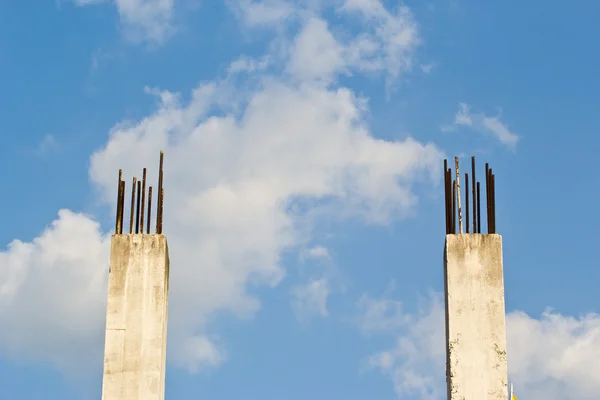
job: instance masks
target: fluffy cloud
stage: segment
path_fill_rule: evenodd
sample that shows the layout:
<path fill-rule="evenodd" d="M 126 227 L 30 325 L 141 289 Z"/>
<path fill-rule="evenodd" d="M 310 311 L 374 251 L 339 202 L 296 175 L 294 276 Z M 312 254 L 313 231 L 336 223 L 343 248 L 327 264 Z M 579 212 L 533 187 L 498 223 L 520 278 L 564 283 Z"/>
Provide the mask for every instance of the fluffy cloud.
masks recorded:
<path fill-rule="evenodd" d="M 519 136 L 509 130 L 508 126 L 500 120 L 500 116 L 491 117 L 481 113 L 472 113 L 470 110 L 470 106 L 464 103 L 460 103 L 458 112 L 456 113 L 454 122 L 450 125 L 441 127 L 443 131 L 454 131 L 457 127 L 464 126 L 469 127 L 475 130 L 486 134 L 490 134 L 510 149 L 514 150 L 519 140 Z"/>
<path fill-rule="evenodd" d="M 148 92 L 159 100 L 155 111 L 141 120 L 120 122 L 109 132 L 108 143 L 91 156 L 89 178 L 102 201 L 114 207 L 117 168 L 122 168 L 129 178 L 149 166 L 149 181 L 156 182 L 155 166 L 158 150 L 165 149 L 165 231 L 170 241 L 171 265 L 169 329 L 169 361 L 193 371 L 218 365 L 226 359 L 224 340 L 211 330 L 211 320 L 219 313 L 228 313 L 247 319 L 260 309 L 260 300 L 248 293 L 251 285 L 275 286 L 285 277 L 285 266 L 281 264 L 282 251 L 305 248 L 313 236 L 314 221 L 324 215 L 335 218 L 359 218 L 368 223 L 385 224 L 408 213 L 418 202 L 411 188 L 415 180 L 439 179 L 439 161 L 443 156 L 434 145 L 421 143 L 409 137 L 395 142 L 376 139 L 364 123 L 369 104 L 347 88 L 334 86 L 317 78 L 341 69 L 325 67 L 312 71 L 310 77 L 269 74 L 248 60 L 232 69 L 227 80 L 204 83 L 194 90 L 187 102 L 179 94 L 149 88 Z M 78 369 L 84 357 L 88 365 L 101 365 L 101 357 L 109 238 L 91 218 L 64 210 L 48 230 L 30 243 L 14 242 L 0 257 L 0 324 L 11 326 L 11 335 L 0 339 L 0 352 L 19 357 L 25 354 L 41 357 L 64 369 Z M 294 310 L 311 310 L 326 315 L 326 298 L 331 289 L 331 280 L 315 276 L 292 291 Z M 233 83 L 241 79 L 235 72 L 245 71 L 253 84 L 240 91 Z M 387 20 L 380 8 L 359 11 L 377 21 Z M 380 59 L 396 59 L 389 54 L 357 58 L 368 64 Z M 68 348 L 73 348 L 73 359 L 62 358 Z M 292 56 L 280 61 L 282 66 L 291 65 Z M 333 47 L 348 48 L 334 38 Z M 326 35 L 326 27 L 322 25 L 317 32 Z M 380 67 L 386 69 L 394 64 L 387 61 Z M 392 42 L 404 45 L 402 37 Z M 368 33 L 372 38 L 385 33 Z"/>
<path fill-rule="evenodd" d="M 507 314 L 507 332 L 509 377 L 515 384 L 515 394 L 520 398 L 535 400 L 559 400 L 570 398 L 585 400 L 597 399 L 600 394 L 600 372 L 595 366 L 600 355 L 600 315 L 592 314 L 576 317 L 566 316 L 549 311 L 544 312 L 539 318 L 533 318 L 522 312 L 516 311 Z M 391 333 L 390 327 L 394 328 L 395 344 L 389 348 L 371 356 L 367 361 L 370 367 L 380 370 L 391 378 L 398 397 L 411 396 L 425 400 L 446 399 L 445 378 L 444 317 L 443 296 L 435 295 L 430 298 L 427 307 L 414 314 L 402 311 L 402 304 L 389 298 L 375 299 L 365 296 L 359 302 L 361 313 L 361 327 L 370 332 Z"/>
<path fill-rule="evenodd" d="M 21 359 L 32 359 L 55 365 L 69 373 L 86 372 L 102 366 L 102 349 L 103 331 L 101 327 L 104 322 L 110 238 L 101 232 L 100 225 L 88 216 L 61 209 L 57 219 L 32 241 L 27 243 L 17 240 L 9 244 L 7 251 L 0 253 L 0 324 L 11 329 L 3 329 L 0 338 L 0 353 Z"/>
<path fill-rule="evenodd" d="M 114 0 L 114 4 L 117 9 L 127 38 L 135 42 L 144 42 L 161 43 L 169 36 L 172 31 L 172 21 L 174 10 L 174 0 Z M 82 6 L 97 4 L 108 2 L 113 2 L 113 0 L 74 0 L 75 4 Z"/>
<path fill-rule="evenodd" d="M 277 27 L 278 33 L 274 47 L 278 47 L 278 54 L 287 60 L 287 72 L 301 81 L 312 80 L 328 84 L 340 74 L 349 75 L 356 72 L 372 74 L 385 73 L 390 84 L 404 72 L 408 71 L 412 68 L 414 51 L 420 42 L 416 21 L 408 8 L 400 6 L 392 10 L 387 9 L 380 0 L 361 1 L 351 0 L 309 0 L 299 1 L 277 0 L 255 1 L 246 0 L 241 2 L 229 2 L 230 6 L 249 28 L 266 27 Z M 342 23 L 330 26 L 323 16 L 325 10 L 335 12 Z M 287 34 L 291 31 L 292 38 Z"/>

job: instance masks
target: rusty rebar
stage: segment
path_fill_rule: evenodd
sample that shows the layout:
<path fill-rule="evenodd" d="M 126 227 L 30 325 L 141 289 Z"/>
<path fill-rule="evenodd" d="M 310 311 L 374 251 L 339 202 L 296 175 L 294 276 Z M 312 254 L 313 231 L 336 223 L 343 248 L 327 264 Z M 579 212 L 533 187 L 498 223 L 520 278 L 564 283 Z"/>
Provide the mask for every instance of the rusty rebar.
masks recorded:
<path fill-rule="evenodd" d="M 449 227 L 450 228 L 449 220 L 448 203 L 449 198 L 447 188 L 447 159 L 444 159 L 444 209 L 446 225 L 446 234 L 450 233 Z"/>
<path fill-rule="evenodd" d="M 472 231 L 473 233 L 477 233 L 477 217 L 476 210 L 478 199 L 477 201 L 476 192 L 476 177 L 475 158 L 473 155 L 471 159 L 472 173 L 472 198 L 473 220 L 473 227 Z"/>
<path fill-rule="evenodd" d="M 137 177 L 134 176 L 133 178 L 131 196 L 130 217 L 130 229 L 129 233 L 132 234 L 134 233 L 134 221 L 135 205 L 136 191 Z"/>
<path fill-rule="evenodd" d="M 456 210 L 457 206 L 456 191 L 457 183 L 456 185 L 456 180 L 453 180 L 452 187 L 452 191 L 453 205 L 452 203 L 453 208 L 452 210 L 453 220 L 452 225 L 453 233 L 456 234 Z"/>
<path fill-rule="evenodd" d="M 119 169 L 119 175 L 117 195 L 117 206 L 116 211 L 115 230 L 115 234 L 118 234 L 120 229 L 120 208 L 121 202 L 120 204 L 121 191 L 122 171 L 122 169 Z"/>
<path fill-rule="evenodd" d="M 487 162 L 485 165 L 485 170 L 486 200 L 486 220 L 488 227 L 488 233 L 490 233 L 490 207 L 489 186 L 489 165 Z"/>
<path fill-rule="evenodd" d="M 145 205 L 146 183 L 147 168 L 143 168 L 142 190 L 141 191 L 141 204 L 140 225 L 140 233 L 144 234 L 144 221 Z"/>
<path fill-rule="evenodd" d="M 158 188 L 158 192 L 157 197 L 158 195 L 157 206 L 157 212 L 156 233 L 158 234 L 162 234 L 162 219 L 163 197 L 163 169 L 164 157 L 164 153 L 161 149 L 160 156 L 159 169 Z"/>
<path fill-rule="evenodd" d="M 153 191 L 156 205 L 156 234 L 162 234 L 163 222 L 164 188 L 163 185 L 164 173 L 163 169 L 164 161 L 164 153 L 161 149 L 158 179 L 159 191 L 153 190 L 152 186 L 148 186 L 148 191 L 146 194 L 147 180 L 147 168 L 143 168 L 143 175 L 139 181 L 135 175 L 132 180 L 131 199 L 129 222 L 129 234 L 151 234 L 152 199 Z M 125 191 L 126 185 L 123 179 L 123 170 L 120 168 L 117 195 L 117 203 L 115 219 L 115 234 L 123 234 L 124 227 Z M 146 196 L 148 204 L 146 206 Z"/>
<path fill-rule="evenodd" d="M 120 195 L 119 204 L 118 206 L 120 210 L 119 215 L 119 229 L 118 234 L 122 234 L 123 232 L 123 224 L 124 210 L 125 188 L 125 182 L 123 179 L 120 183 Z"/>
<path fill-rule="evenodd" d="M 161 188 L 160 199 L 161 197 L 160 215 L 161 215 L 160 234 L 164 233 L 163 232 L 163 214 L 164 196 L 164 188 Z"/>
<path fill-rule="evenodd" d="M 451 216 L 451 232 L 452 234 L 456 234 L 456 210 L 454 187 L 454 181 L 452 178 L 452 171 L 450 167 L 448 170 L 449 188 L 449 192 L 451 199 L 450 206 L 449 204 Z"/>
<path fill-rule="evenodd" d="M 455 180 L 457 201 L 458 215 L 459 233 L 463 235 L 463 219 L 462 212 L 461 193 L 460 180 L 459 161 L 459 157 L 455 157 L 455 172 L 456 176 Z"/>
<path fill-rule="evenodd" d="M 163 198 L 162 194 L 163 192 L 162 188 L 163 182 L 163 171 L 164 153 L 161 149 L 160 154 L 160 161 L 158 169 L 158 199 L 156 203 L 156 233 L 161 235 L 162 231 L 162 204 Z"/>
<path fill-rule="evenodd" d="M 465 220 L 466 232 L 467 234 L 470 233 L 469 220 L 469 177 L 468 173 L 465 173 L 465 194 L 466 192 L 465 201 L 465 208 L 466 222 Z"/>
<path fill-rule="evenodd" d="M 136 207 L 135 228 L 135 233 L 138 234 L 140 233 L 140 213 L 141 187 L 141 181 L 137 181 L 137 196 Z"/>
<path fill-rule="evenodd" d="M 490 187 L 491 185 L 491 195 L 490 193 L 491 201 L 491 205 L 492 225 L 492 232 L 490 232 L 496 234 L 496 224 L 495 203 L 495 175 L 491 173 L 491 169 L 490 171 L 491 177 Z"/>
<path fill-rule="evenodd" d="M 489 219 L 489 232 L 487 233 L 494 233 L 494 214 L 493 193 L 493 189 L 492 176 L 493 174 L 492 169 L 490 166 L 489 173 Z"/>
<path fill-rule="evenodd" d="M 152 193 L 152 186 L 149 186 L 148 192 L 148 196 L 147 215 L 147 234 L 150 234 L 150 230 L 151 224 L 150 225 L 151 219 L 151 213 Z"/>
<path fill-rule="evenodd" d="M 477 182 L 476 184 L 477 210 L 477 233 L 481 234 L 481 216 L 480 203 L 481 205 L 480 196 L 480 182 Z"/>

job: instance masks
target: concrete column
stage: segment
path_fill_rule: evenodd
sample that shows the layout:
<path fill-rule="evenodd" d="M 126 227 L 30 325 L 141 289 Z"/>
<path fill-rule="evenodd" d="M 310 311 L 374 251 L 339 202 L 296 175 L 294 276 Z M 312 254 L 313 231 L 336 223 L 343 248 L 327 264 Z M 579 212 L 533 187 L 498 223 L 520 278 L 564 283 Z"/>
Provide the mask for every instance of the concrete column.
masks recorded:
<path fill-rule="evenodd" d="M 502 237 L 497 234 L 452 234 L 446 236 L 444 260 L 446 312 L 447 380 L 449 400 L 507 400 L 507 372 L 505 310 L 502 255 Z"/>
<path fill-rule="evenodd" d="M 112 236 L 107 309 L 102 400 L 164 400 L 166 356 L 166 339 L 169 275 L 169 260 L 166 236 L 159 234 L 122 234 Z"/>

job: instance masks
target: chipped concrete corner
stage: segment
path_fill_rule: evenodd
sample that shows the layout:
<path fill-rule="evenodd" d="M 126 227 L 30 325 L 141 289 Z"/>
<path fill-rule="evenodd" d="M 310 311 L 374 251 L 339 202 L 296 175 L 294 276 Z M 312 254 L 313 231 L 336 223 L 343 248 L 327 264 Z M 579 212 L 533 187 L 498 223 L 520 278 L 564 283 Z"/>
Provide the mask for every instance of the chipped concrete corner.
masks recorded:
<path fill-rule="evenodd" d="M 168 312 L 169 261 L 167 241 L 165 236 L 161 234 L 135 235 L 116 234 L 112 237 L 106 324 L 105 351 L 102 400 L 163 400 L 165 384 L 167 320 Z"/>
<path fill-rule="evenodd" d="M 446 238 L 444 261 L 446 310 L 447 368 L 448 400 L 505 400 L 507 396 L 507 372 L 505 310 L 502 253 L 502 237 L 497 234 L 448 234 Z"/>

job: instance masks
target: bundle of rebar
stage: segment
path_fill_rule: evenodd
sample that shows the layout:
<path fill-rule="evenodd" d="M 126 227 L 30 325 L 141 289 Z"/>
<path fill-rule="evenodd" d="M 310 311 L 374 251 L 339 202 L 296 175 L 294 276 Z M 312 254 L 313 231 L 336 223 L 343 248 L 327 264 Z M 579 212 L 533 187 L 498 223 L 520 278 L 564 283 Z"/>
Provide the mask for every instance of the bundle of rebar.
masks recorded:
<path fill-rule="evenodd" d="M 143 168 L 142 181 L 140 181 L 134 176 L 132 181 L 130 213 L 129 230 L 129 234 L 144 234 L 144 227 L 146 223 L 146 234 L 151 234 L 151 222 L 152 200 L 153 189 L 151 185 L 148 188 L 148 200 L 146 209 L 146 168 Z M 160 157 L 158 183 L 157 208 L 155 234 L 162 234 L 164 193 L 163 182 L 163 172 L 164 152 L 160 151 Z M 122 178 L 123 172 L 120 168 L 119 173 L 115 234 L 123 234 L 123 224 L 125 192 L 125 182 Z"/>
<path fill-rule="evenodd" d="M 459 171 L 459 158 L 455 156 L 455 174 L 453 179 L 452 169 L 448 167 L 448 160 L 444 159 L 444 174 L 446 229 L 446 234 L 481 233 L 481 208 L 480 197 L 481 195 L 480 184 L 476 179 L 475 157 L 471 157 L 471 181 L 469 181 L 469 173 L 464 173 L 465 185 L 465 229 L 463 229 L 463 213 L 461 199 L 460 172 Z M 487 213 L 486 218 L 488 234 L 496 233 L 495 206 L 495 176 L 487 162 L 485 165 L 485 183 L 486 209 Z M 469 183 L 471 186 L 471 193 L 469 190 Z M 470 222 L 470 216 L 472 212 L 472 217 Z"/>

